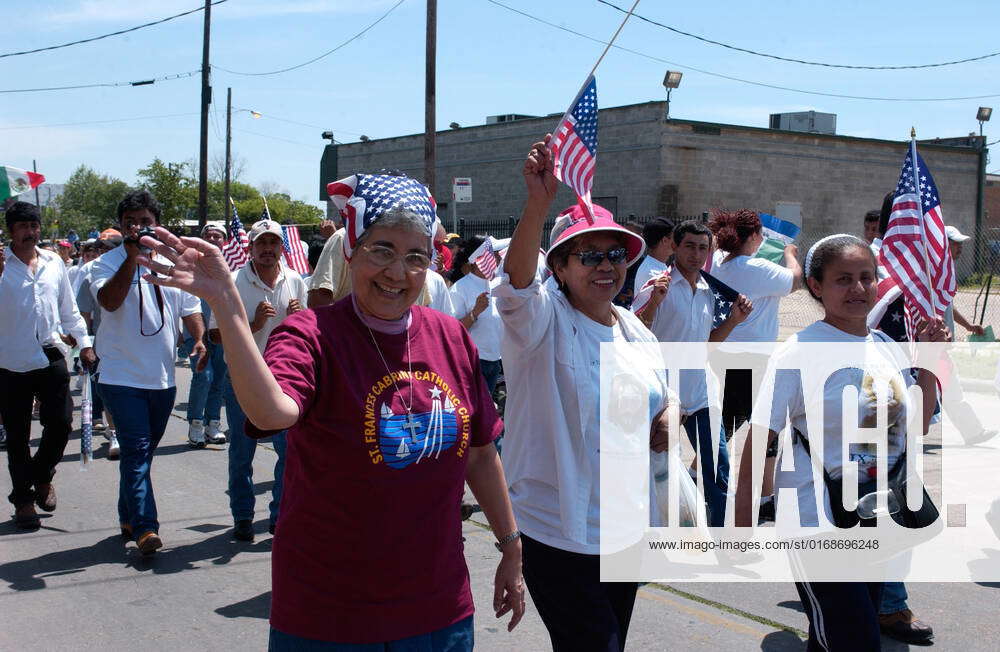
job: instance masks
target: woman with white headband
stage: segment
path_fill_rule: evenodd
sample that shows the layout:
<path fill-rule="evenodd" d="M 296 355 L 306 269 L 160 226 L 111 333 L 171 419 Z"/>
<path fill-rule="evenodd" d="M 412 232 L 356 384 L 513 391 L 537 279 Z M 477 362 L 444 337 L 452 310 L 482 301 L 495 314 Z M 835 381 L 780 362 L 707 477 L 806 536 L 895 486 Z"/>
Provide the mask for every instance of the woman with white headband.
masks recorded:
<path fill-rule="evenodd" d="M 842 457 L 843 430 L 858 426 L 873 427 L 877 424 L 878 402 L 874 388 L 885 385 L 890 393 L 887 399 L 888 469 L 904 458 L 906 442 L 905 422 L 907 411 L 918 408 L 909 404 L 906 387 L 916 382 L 925 396 L 935 396 L 935 377 L 921 370 L 916 377 L 900 371 L 912 366 L 888 336 L 880 331 L 868 329 L 867 317 L 877 298 L 876 260 L 866 242 L 852 235 L 840 234 L 823 238 L 811 247 L 804 262 L 807 290 L 823 306 L 824 317 L 795 334 L 773 355 L 753 415 L 753 423 L 740 464 L 736 498 L 736 526 L 752 528 L 752 442 L 767 432 L 772 443 L 786 427 L 793 433 L 791 449 L 780 452 L 793 458 L 795 470 L 783 472 L 782 487 L 794 488 L 798 497 L 799 523 L 780 512 L 776 515 L 779 532 L 786 536 L 809 536 L 832 530 L 837 519 L 827 482 L 841 483 L 845 466 L 856 463 L 860 481 L 870 480 L 877 466 L 874 444 L 856 445 L 849 449 L 849 460 Z M 809 650 L 880 650 L 879 608 L 882 582 L 815 582 L 800 574 L 795 584 L 810 623 Z M 801 343 L 829 342 L 865 344 L 863 369 L 852 365 L 840 369 L 831 361 L 831 373 L 825 378 L 824 362 L 811 358 L 812 375 L 784 373 L 800 366 L 809 353 L 800 347 Z M 858 424 L 843 423 L 841 407 L 845 387 L 858 387 Z M 821 452 L 824 477 L 822 502 L 825 519 L 817 515 L 811 458 Z M 921 324 L 916 335 L 919 341 L 945 342 L 948 332 L 939 320 Z M 925 434 L 934 408 L 934 400 L 924 400 L 922 428 Z M 821 427 L 808 428 L 807 411 L 816 415 L 822 407 Z M 811 405 L 814 397 L 823 405 Z"/>

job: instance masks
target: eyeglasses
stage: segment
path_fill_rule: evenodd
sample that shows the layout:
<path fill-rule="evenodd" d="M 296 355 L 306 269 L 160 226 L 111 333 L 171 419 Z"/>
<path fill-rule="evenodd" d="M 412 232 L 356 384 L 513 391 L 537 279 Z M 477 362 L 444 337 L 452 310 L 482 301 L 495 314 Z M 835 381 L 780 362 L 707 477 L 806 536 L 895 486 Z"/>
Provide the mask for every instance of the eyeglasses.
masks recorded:
<path fill-rule="evenodd" d="M 617 247 L 604 252 L 594 250 L 590 250 L 581 252 L 574 252 L 570 254 L 579 257 L 581 264 L 587 267 L 595 267 L 602 263 L 605 258 L 613 265 L 621 264 L 626 262 L 628 254 L 626 247 Z"/>
<path fill-rule="evenodd" d="M 416 252 L 411 252 L 401 255 L 389 247 L 378 245 L 372 245 L 363 247 L 369 262 L 379 267 L 386 267 L 394 263 L 401 257 L 405 267 L 408 272 L 422 272 L 427 270 L 430 266 L 431 260 L 427 255 Z"/>

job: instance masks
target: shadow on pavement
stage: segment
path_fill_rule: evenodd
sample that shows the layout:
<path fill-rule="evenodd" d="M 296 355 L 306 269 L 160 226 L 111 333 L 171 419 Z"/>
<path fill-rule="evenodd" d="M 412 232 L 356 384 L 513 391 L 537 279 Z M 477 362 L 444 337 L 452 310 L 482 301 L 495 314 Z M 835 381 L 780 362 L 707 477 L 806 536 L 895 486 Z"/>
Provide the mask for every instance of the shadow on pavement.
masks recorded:
<path fill-rule="evenodd" d="M 764 637 L 761 643 L 761 650 L 768 652 L 798 652 L 806 650 L 806 643 L 794 633 L 786 630 L 782 630 L 773 632 Z"/>
<path fill-rule="evenodd" d="M 216 609 L 215 612 L 227 618 L 239 618 L 244 617 L 265 619 L 269 619 L 271 592 L 268 591 L 252 598 Z"/>
<path fill-rule="evenodd" d="M 797 600 L 788 600 L 777 603 L 777 606 L 785 608 L 801 613 L 805 613 L 801 602 Z"/>
<path fill-rule="evenodd" d="M 21 591 L 46 589 L 45 577 L 85 571 L 87 568 L 104 564 L 122 564 L 143 573 L 168 574 L 195 569 L 197 562 L 209 561 L 214 565 L 226 565 L 238 555 L 249 553 L 269 553 L 271 549 L 271 539 L 268 535 L 252 544 L 231 540 L 232 530 L 227 527 L 217 535 L 191 543 L 173 547 L 168 536 L 164 541 L 164 548 L 151 557 L 143 557 L 132 543 L 125 544 L 118 534 L 113 534 L 91 545 L 44 554 L 39 557 L 11 562 L 0 565 L 0 580 L 7 582 L 11 589 Z M 255 524 L 255 530 L 266 532 L 267 519 L 262 519 Z M 8 534 L 13 525 L 7 523 L 0 525 L 0 534 Z"/>

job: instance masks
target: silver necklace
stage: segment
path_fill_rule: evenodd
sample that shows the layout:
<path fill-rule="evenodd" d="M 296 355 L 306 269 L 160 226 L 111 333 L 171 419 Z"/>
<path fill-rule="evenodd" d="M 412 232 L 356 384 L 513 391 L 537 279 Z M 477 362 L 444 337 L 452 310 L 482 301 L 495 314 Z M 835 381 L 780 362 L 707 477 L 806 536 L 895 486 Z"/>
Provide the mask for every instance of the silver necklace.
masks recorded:
<path fill-rule="evenodd" d="M 413 420 L 412 412 L 413 400 L 413 386 L 412 359 L 410 353 L 409 323 L 406 328 L 406 349 L 410 383 L 409 388 L 409 406 L 402 398 L 402 393 L 374 336 L 372 329 L 366 324 L 365 324 L 374 345 L 379 355 L 388 374 L 394 385 L 401 402 L 406 410 L 407 418 L 403 428 L 409 432 L 411 441 L 415 441 L 415 431 L 419 428 L 419 424 Z"/>

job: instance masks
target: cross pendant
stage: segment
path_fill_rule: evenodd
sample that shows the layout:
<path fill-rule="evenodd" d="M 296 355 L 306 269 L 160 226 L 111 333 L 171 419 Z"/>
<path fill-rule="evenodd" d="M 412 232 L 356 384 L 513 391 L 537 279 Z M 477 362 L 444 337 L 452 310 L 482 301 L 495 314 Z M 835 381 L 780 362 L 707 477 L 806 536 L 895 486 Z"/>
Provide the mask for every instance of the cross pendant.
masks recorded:
<path fill-rule="evenodd" d="M 419 429 L 419 424 L 413 420 L 412 414 L 408 412 L 407 415 L 407 419 L 403 426 L 403 430 L 408 430 L 410 434 L 410 438 L 412 443 L 416 443 L 416 435 L 415 431 Z"/>

